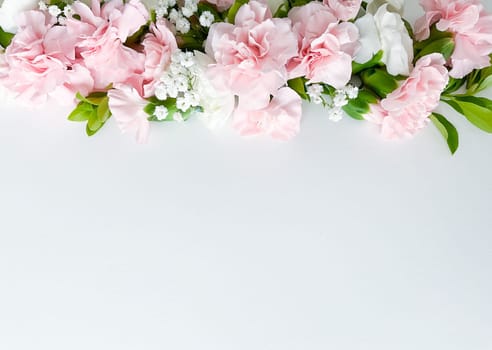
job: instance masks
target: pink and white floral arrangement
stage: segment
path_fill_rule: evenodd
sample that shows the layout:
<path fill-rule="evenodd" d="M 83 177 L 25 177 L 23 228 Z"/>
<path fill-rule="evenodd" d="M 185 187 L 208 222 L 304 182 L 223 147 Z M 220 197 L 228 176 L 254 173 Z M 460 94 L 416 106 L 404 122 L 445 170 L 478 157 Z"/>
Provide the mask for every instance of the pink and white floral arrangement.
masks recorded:
<path fill-rule="evenodd" d="M 488 14 L 479 0 L 419 0 L 425 13 L 412 27 L 403 17 L 403 0 L 327 0 L 321 1 L 299 0 L 102 0 L 83 1 L 45 0 L 4 0 L 0 12 L 0 84 L 21 100 L 34 104 L 60 102 L 73 104 L 74 109 L 67 119 L 86 123 L 86 134 L 93 135 L 112 117 L 122 131 L 134 134 L 139 142 L 146 142 L 152 123 L 182 121 L 198 116 L 211 129 L 229 122 L 242 135 L 264 134 L 285 141 L 299 133 L 302 116 L 302 100 L 325 106 L 327 118 L 336 122 L 346 116 L 378 124 L 383 137 L 392 139 L 411 136 L 433 122 L 444 136 L 452 153 L 458 148 L 458 132 L 449 120 L 434 111 L 442 100 L 480 129 L 492 134 L 492 100 L 475 95 L 492 85 L 492 15 Z"/>

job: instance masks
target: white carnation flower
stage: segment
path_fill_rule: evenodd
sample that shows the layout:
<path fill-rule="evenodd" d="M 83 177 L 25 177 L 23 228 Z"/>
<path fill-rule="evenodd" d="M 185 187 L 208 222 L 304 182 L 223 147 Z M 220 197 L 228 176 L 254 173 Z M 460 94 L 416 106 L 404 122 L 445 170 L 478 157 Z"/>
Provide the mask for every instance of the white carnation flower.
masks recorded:
<path fill-rule="evenodd" d="M 203 122 L 211 129 L 222 127 L 231 115 L 235 107 L 235 98 L 233 94 L 227 91 L 218 91 L 215 89 L 206 75 L 206 70 L 209 64 L 213 64 L 214 62 L 210 57 L 200 52 L 195 51 L 195 56 L 197 71 L 197 77 L 195 87 L 195 91 L 198 95 L 200 100 L 199 105 L 204 109 L 199 115 Z"/>
<path fill-rule="evenodd" d="M 368 61 L 379 51 L 383 50 L 383 56 L 381 60 L 386 66 L 389 73 L 393 75 L 409 75 L 411 69 L 413 57 L 413 42 L 409 35 L 401 16 L 397 13 L 388 11 L 388 4 L 379 7 L 374 15 L 369 13 L 358 19 L 355 23 L 359 29 L 361 46 L 354 60 L 359 63 L 364 63 Z"/>
<path fill-rule="evenodd" d="M 0 9 L 0 25 L 5 31 L 13 33 L 17 32 L 17 26 L 16 21 L 17 17 L 21 12 L 29 10 L 33 10 L 38 8 L 38 0 L 4 0 Z"/>

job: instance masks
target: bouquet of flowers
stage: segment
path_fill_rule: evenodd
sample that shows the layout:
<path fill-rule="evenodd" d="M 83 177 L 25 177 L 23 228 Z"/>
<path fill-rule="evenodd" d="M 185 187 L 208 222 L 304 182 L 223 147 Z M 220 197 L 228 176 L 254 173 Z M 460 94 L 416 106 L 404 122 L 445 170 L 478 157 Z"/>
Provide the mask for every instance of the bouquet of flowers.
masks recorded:
<path fill-rule="evenodd" d="M 210 129 L 222 126 L 228 121 L 242 135 L 264 134 L 286 141 L 299 133 L 302 116 L 302 99 L 326 107 L 326 117 L 335 122 L 346 116 L 378 124 L 383 137 L 391 139 L 411 136 L 432 122 L 442 133 L 452 153 L 458 149 L 458 132 L 450 121 L 434 111 L 442 100 L 478 128 L 492 134 L 492 100 L 475 95 L 492 85 L 492 19 L 479 0 L 419 0 L 425 14 L 413 26 L 403 18 L 403 0 L 322 0 L 108 0 L 77 1 L 59 0 L 4 0 L 0 12 L 0 84 L 20 99 L 34 105 L 53 102 L 74 104 L 68 120 L 85 123 L 87 135 L 95 135 L 111 117 L 122 131 L 134 134 L 139 142 L 146 142 L 152 123 L 182 122 L 192 117 L 201 118 Z"/>

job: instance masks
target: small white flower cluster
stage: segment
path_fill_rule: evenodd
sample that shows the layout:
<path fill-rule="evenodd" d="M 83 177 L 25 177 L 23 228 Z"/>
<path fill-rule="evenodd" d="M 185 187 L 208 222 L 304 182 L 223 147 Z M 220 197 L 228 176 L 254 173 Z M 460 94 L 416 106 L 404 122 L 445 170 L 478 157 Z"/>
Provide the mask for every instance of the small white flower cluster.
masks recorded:
<path fill-rule="evenodd" d="M 358 88 L 350 84 L 341 89 L 336 90 L 332 96 L 327 96 L 325 99 L 322 95 L 323 91 L 323 86 L 319 84 L 312 84 L 307 87 L 307 93 L 313 103 L 318 104 L 323 104 L 328 107 L 328 113 L 329 119 L 335 122 L 340 121 L 343 117 L 343 112 L 342 108 L 348 104 L 349 100 L 357 98 L 358 94 Z"/>
<path fill-rule="evenodd" d="M 74 13 L 72 6 L 67 4 L 64 8 L 63 12 L 58 6 L 54 5 L 50 5 L 48 6 L 45 1 L 42 0 L 38 2 L 38 4 L 39 10 L 43 11 L 47 11 L 51 16 L 56 17 L 57 17 L 58 21 L 58 24 L 63 25 L 66 23 L 66 19 L 72 17 Z"/>
<path fill-rule="evenodd" d="M 191 27 L 189 18 L 197 13 L 199 0 L 185 0 L 183 6 L 179 6 L 175 8 L 176 4 L 176 0 L 159 0 L 156 10 L 156 18 L 166 18 L 175 25 L 177 31 L 183 34 L 188 33 Z M 214 16 L 210 11 L 205 11 L 200 15 L 199 20 L 200 24 L 205 27 L 209 27 L 215 20 Z"/>
<path fill-rule="evenodd" d="M 176 107 L 182 112 L 186 112 L 192 107 L 198 107 L 201 98 L 196 90 L 196 83 L 197 70 L 195 58 L 193 52 L 185 52 L 178 50 L 171 56 L 171 64 L 167 71 L 163 73 L 155 87 L 155 94 L 156 98 L 162 101 L 172 98 L 176 98 Z M 157 106 L 154 115 L 158 120 L 166 119 L 168 115 L 168 111 L 166 107 L 162 106 Z M 178 112 L 174 114 L 174 120 L 179 121 L 183 121 L 182 113 Z"/>

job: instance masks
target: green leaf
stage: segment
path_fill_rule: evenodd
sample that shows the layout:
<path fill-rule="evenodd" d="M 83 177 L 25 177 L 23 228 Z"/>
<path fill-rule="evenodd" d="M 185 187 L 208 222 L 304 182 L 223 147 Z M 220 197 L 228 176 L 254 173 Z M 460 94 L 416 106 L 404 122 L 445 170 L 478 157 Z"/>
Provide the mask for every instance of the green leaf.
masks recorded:
<path fill-rule="evenodd" d="M 436 24 L 435 24 L 431 26 L 429 38 L 425 40 L 418 42 L 417 41 L 414 45 L 416 52 L 420 51 L 425 47 L 434 42 L 440 39 L 447 38 L 452 38 L 453 34 L 449 32 L 443 31 L 439 31 L 436 26 Z"/>
<path fill-rule="evenodd" d="M 97 117 L 100 122 L 104 123 L 110 118 L 111 114 L 109 107 L 109 98 L 107 97 L 105 97 L 101 102 L 98 107 L 97 110 Z"/>
<path fill-rule="evenodd" d="M 430 119 L 440 132 L 446 141 L 450 150 L 451 154 L 455 154 L 459 146 L 459 136 L 457 130 L 453 124 L 448 121 L 445 117 L 441 115 L 436 113 L 431 113 Z"/>
<path fill-rule="evenodd" d="M 86 126 L 86 132 L 88 136 L 92 136 L 100 130 L 104 124 L 104 122 L 101 122 L 98 117 L 96 108 L 95 110 L 94 108 L 93 112 L 89 118 L 89 119 Z"/>
<path fill-rule="evenodd" d="M 248 3 L 248 0 L 235 0 L 235 1 L 231 7 L 229 8 L 226 19 L 227 19 L 227 22 L 234 24 L 235 22 L 235 17 L 240 7 L 245 4 Z"/>
<path fill-rule="evenodd" d="M 452 98 L 442 100 L 456 110 L 459 113 L 463 115 L 473 124 L 484 131 L 492 134 L 492 101 L 486 98 L 471 96 L 453 96 Z"/>
<path fill-rule="evenodd" d="M 403 18 L 402 19 L 403 21 L 406 29 L 410 37 L 410 38 L 414 38 L 414 33 L 412 25 L 410 22 Z"/>
<path fill-rule="evenodd" d="M 0 26 L 0 46 L 4 48 L 8 47 L 10 44 L 14 36 L 14 34 L 6 32 Z"/>
<path fill-rule="evenodd" d="M 487 76 L 487 77 L 483 79 L 477 87 L 473 90 L 473 94 L 489 89 L 491 86 L 492 88 L 492 76 Z"/>
<path fill-rule="evenodd" d="M 372 68 L 377 66 L 381 66 L 381 60 L 383 55 L 383 51 L 381 50 L 375 54 L 368 62 L 364 63 L 356 63 L 354 60 L 352 63 L 352 74 L 357 74 L 362 71 L 366 69 Z"/>
<path fill-rule="evenodd" d="M 289 12 L 291 8 L 289 2 L 285 2 L 278 7 L 273 17 L 278 18 L 283 18 L 287 17 Z"/>
<path fill-rule="evenodd" d="M 287 82 L 289 87 L 295 91 L 302 99 L 309 100 L 309 98 L 306 92 L 305 83 L 305 79 L 301 77 L 293 79 L 292 79 Z"/>
<path fill-rule="evenodd" d="M 80 102 L 77 106 L 70 114 L 68 117 L 68 120 L 78 122 L 88 121 L 94 109 L 91 105 L 84 102 Z"/>
<path fill-rule="evenodd" d="M 467 94 L 472 95 L 487 89 L 492 86 L 492 65 L 483 69 L 475 70 L 467 76 Z"/>
<path fill-rule="evenodd" d="M 364 116 L 369 112 L 370 108 L 370 104 L 376 103 L 379 99 L 374 94 L 367 90 L 360 90 L 357 98 L 349 100 L 347 105 L 344 106 L 343 109 L 349 116 L 357 120 L 364 120 Z"/>
<path fill-rule="evenodd" d="M 146 23 L 145 25 L 141 26 L 134 34 L 127 38 L 127 39 L 124 44 L 125 46 L 129 46 L 130 47 L 135 44 L 139 42 L 145 34 L 147 32 L 148 32 L 149 27 Z"/>
<path fill-rule="evenodd" d="M 149 116 L 153 116 L 155 111 L 156 104 L 152 103 L 148 103 L 144 108 L 144 112 L 148 114 Z"/>
<path fill-rule="evenodd" d="M 86 102 L 86 103 L 97 106 L 106 98 L 107 98 L 107 92 L 95 92 L 90 94 L 86 97 L 82 96 L 78 91 L 76 94 L 76 98 L 80 101 Z"/>
<path fill-rule="evenodd" d="M 63 0 L 50 0 L 47 2 L 49 6 L 53 6 L 53 5 L 58 7 L 59 9 L 63 11 L 67 4 L 67 2 Z"/>
<path fill-rule="evenodd" d="M 454 51 L 455 47 L 454 38 L 445 37 L 431 42 L 427 45 L 420 51 L 419 51 L 415 57 L 415 62 L 420 58 L 432 53 L 441 53 L 445 59 L 449 59 Z"/>
<path fill-rule="evenodd" d="M 372 68 L 361 72 L 360 76 L 364 84 L 377 94 L 382 98 L 385 98 L 388 94 L 392 92 L 398 88 L 398 83 L 395 77 L 389 74 L 385 69 L 380 69 Z"/>
<path fill-rule="evenodd" d="M 464 79 L 457 79 L 450 77 L 449 80 L 448 84 L 443 92 L 443 95 L 451 94 L 451 93 L 455 92 L 461 88 L 464 84 L 465 83 Z"/>

